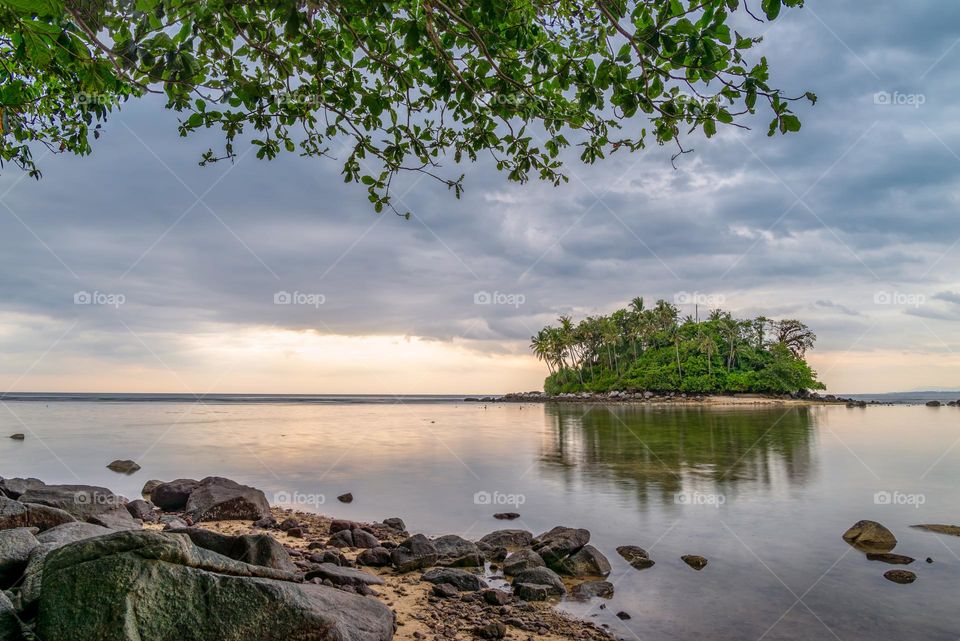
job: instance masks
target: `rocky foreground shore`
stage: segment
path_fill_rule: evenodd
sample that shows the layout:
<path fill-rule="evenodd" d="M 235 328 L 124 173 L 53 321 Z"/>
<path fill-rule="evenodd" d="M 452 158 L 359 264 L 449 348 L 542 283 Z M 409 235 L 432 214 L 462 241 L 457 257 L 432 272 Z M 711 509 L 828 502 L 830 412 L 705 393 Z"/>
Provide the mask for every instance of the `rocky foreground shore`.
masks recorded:
<path fill-rule="evenodd" d="M 493 531 L 474 543 L 453 534 L 434 538 L 409 533 L 400 518 L 365 524 L 272 508 L 261 491 L 221 477 L 147 482 L 141 499 L 129 501 L 105 488 L 80 485 L 48 485 L 37 479 L 0 479 L 0 641 L 67 641 L 103 639 L 130 641 L 281 641 L 386 641 L 392 639 L 560 639 L 599 640 L 612 638 L 602 627 L 566 617 L 552 608 L 549 601 L 569 592 L 584 599 L 611 596 L 614 587 L 602 579 L 611 571 L 609 561 L 589 544 L 589 531 L 559 526 L 536 537 L 521 529 Z M 646 554 L 639 548 L 630 549 L 642 567 Z"/>

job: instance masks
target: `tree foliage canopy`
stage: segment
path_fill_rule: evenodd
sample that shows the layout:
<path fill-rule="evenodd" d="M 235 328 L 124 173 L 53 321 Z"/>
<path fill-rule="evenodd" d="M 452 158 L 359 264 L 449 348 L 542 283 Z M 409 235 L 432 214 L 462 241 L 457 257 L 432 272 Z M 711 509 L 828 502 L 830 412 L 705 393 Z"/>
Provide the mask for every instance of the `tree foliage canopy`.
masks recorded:
<path fill-rule="evenodd" d="M 575 324 L 569 316 L 560 316 L 557 327 L 547 326 L 531 339 L 531 347 L 537 357 L 547 363 L 550 374 L 545 383 L 545 392 L 552 393 L 588 391 L 637 390 L 659 392 L 712 393 L 748 392 L 783 394 L 824 388 L 803 357 L 816 341 L 816 335 L 803 323 L 795 319 L 774 320 L 764 317 L 741 321 L 719 309 L 711 311 L 707 319 L 681 318 L 675 306 L 660 299 L 653 308 L 645 308 L 643 298 L 635 298 L 628 309 L 619 309 L 609 316 L 589 317 Z"/>
<path fill-rule="evenodd" d="M 223 148 L 204 152 L 201 163 L 235 157 L 237 136 L 249 135 L 259 157 L 269 159 L 284 153 L 339 156 L 345 180 L 364 184 L 377 211 L 392 207 L 389 185 L 398 172 L 426 172 L 460 194 L 463 176 L 448 176 L 441 166 L 444 159 L 471 160 L 488 153 L 512 181 L 524 182 L 532 176 L 555 183 L 566 180 L 559 157 L 563 149 L 578 145 L 582 162 L 592 163 L 618 150 L 636 151 L 649 143 L 676 145 L 677 154 L 688 151 L 682 140 L 698 130 L 710 138 L 723 126 L 742 126 L 749 113 L 769 112 L 769 134 L 799 131 L 800 121 L 790 108 L 795 99 L 817 100 L 811 92 L 791 97 L 771 85 L 767 61 L 752 51 L 760 39 L 733 26 L 759 32 L 763 22 L 777 19 L 783 7 L 802 7 L 799 0 L 711 0 L 0 0 L 0 108 L 3 114 L 0 159 L 39 176 L 30 143 L 42 143 L 55 152 L 89 153 L 104 119 L 129 98 L 162 93 L 169 108 L 181 113 L 181 136 L 205 127 L 222 131 Z"/>

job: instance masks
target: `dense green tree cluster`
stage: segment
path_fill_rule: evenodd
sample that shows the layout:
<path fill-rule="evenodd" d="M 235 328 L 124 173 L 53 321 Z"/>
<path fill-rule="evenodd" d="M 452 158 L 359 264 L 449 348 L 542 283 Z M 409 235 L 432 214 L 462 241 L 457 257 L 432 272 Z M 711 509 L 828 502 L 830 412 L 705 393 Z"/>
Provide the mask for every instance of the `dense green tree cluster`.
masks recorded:
<path fill-rule="evenodd" d="M 181 114 L 181 136 L 206 128 L 222 132 L 223 147 L 203 153 L 202 163 L 236 156 L 236 141 L 248 136 L 258 157 L 270 159 L 284 153 L 338 157 L 346 181 L 363 184 L 376 211 L 393 207 L 389 186 L 399 172 L 425 172 L 460 194 L 463 177 L 440 170 L 444 159 L 471 160 L 487 154 L 513 182 L 535 177 L 555 183 L 565 180 L 560 158 L 564 148 L 579 147 L 581 160 L 590 164 L 618 150 L 636 151 L 650 143 L 675 146 L 677 155 L 690 149 L 681 141 L 697 131 L 710 138 L 722 127 L 746 127 L 751 114 L 766 113 L 769 134 L 797 132 L 802 125 L 791 107 L 792 100 L 817 100 L 812 93 L 787 94 L 771 84 L 768 61 L 755 50 L 764 21 L 776 20 L 783 9 L 803 6 L 801 0 L 61 0 L 0 0 L 0 165 L 11 163 L 39 176 L 33 149 L 43 143 L 52 152 L 88 153 L 104 119 L 129 98 L 155 93 L 165 97 L 167 107 Z"/>
<path fill-rule="evenodd" d="M 783 394 L 824 388 L 804 358 L 807 350 L 813 347 L 816 336 L 804 323 L 793 319 L 775 320 L 764 317 L 741 320 L 722 310 L 712 310 L 704 321 L 688 316 L 681 318 L 677 307 L 660 299 L 653 308 L 645 308 L 643 298 L 635 298 L 628 309 L 620 309 L 608 316 L 591 316 L 575 324 L 569 316 L 561 316 L 557 327 L 547 326 L 531 339 L 531 347 L 538 358 L 546 362 L 551 373 L 545 381 L 545 391 L 552 394 L 565 392 L 627 390 L 662 392 L 715 393 L 749 392 Z"/>

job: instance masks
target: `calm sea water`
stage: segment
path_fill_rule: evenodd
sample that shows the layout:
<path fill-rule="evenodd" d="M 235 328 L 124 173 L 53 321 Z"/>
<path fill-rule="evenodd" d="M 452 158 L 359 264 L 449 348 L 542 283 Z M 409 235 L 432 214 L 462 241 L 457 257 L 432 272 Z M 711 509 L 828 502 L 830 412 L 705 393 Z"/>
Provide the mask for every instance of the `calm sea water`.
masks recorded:
<path fill-rule="evenodd" d="M 912 639 L 955 641 L 960 637 L 960 539 L 910 529 L 915 523 L 960 523 L 960 409 L 915 406 L 734 409 L 465 404 L 449 398 L 386 403 L 353 397 L 347 402 L 284 402 L 280 399 L 199 403 L 167 398 L 148 402 L 33 399 L 0 403 L 0 434 L 27 432 L 23 443 L 0 438 L 0 476 L 37 476 L 49 482 L 97 484 L 134 498 L 146 480 L 222 475 L 263 489 L 272 501 L 363 521 L 400 515 L 412 531 L 477 538 L 500 527 L 522 527 L 538 532 L 559 524 L 589 528 L 594 542 L 611 560 L 616 594 L 611 601 L 566 602 L 560 607 L 607 624 L 620 638 L 641 640 Z M 881 574 L 892 566 L 870 561 L 840 538 L 845 528 L 865 517 L 886 523 L 901 541 L 896 551 L 916 558 L 917 583 L 905 586 L 886 581 Z M 657 565 L 641 572 L 631 569 L 613 550 L 627 544 L 646 547 Z M 135 458 L 144 468 L 132 477 L 113 473 L 104 466 L 116 458 Z M 678 557 L 687 553 L 705 555 L 711 562 L 701 573 L 688 568 Z M 491 518 L 497 511 L 518 511 L 523 518 L 508 524 Z M 334 497 L 349 490 L 356 496 L 353 504 L 340 504 Z M 628 622 L 612 616 L 621 609 L 633 616 Z"/>

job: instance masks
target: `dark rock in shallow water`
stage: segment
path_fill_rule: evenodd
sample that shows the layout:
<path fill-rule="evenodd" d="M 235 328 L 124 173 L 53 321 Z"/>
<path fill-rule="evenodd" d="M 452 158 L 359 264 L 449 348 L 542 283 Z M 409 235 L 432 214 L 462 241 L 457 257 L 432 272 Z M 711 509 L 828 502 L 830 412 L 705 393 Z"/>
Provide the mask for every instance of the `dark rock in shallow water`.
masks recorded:
<path fill-rule="evenodd" d="M 357 562 L 362 565 L 373 567 L 384 567 L 391 564 L 391 554 L 388 549 L 381 547 L 374 547 L 363 550 L 357 557 Z"/>
<path fill-rule="evenodd" d="M 705 557 L 697 555 L 685 555 L 680 558 L 688 565 L 695 570 L 699 571 L 706 567 L 709 561 Z"/>
<path fill-rule="evenodd" d="M 166 530 L 171 534 L 182 534 L 188 536 L 194 545 L 217 553 L 232 559 L 253 565 L 289 572 L 296 572 L 296 568 L 285 548 L 272 537 L 266 534 L 255 534 L 231 536 L 199 528 L 181 528 Z"/>
<path fill-rule="evenodd" d="M 570 594 L 576 598 L 587 599 L 595 597 L 606 598 L 611 598 L 614 594 L 614 588 L 613 584 L 607 581 L 589 581 L 575 585 Z"/>
<path fill-rule="evenodd" d="M 503 573 L 508 576 L 514 576 L 526 570 L 538 567 L 545 567 L 545 562 L 534 550 L 524 549 L 509 555 L 503 562 Z"/>
<path fill-rule="evenodd" d="M 621 546 L 616 548 L 617 553 L 636 569 L 647 569 L 656 563 L 649 558 L 647 551 L 637 546 Z"/>
<path fill-rule="evenodd" d="M 856 523 L 843 534 L 843 538 L 850 544 L 859 549 L 866 552 L 888 552 L 896 546 L 897 540 L 891 531 L 878 522 L 867 520 L 861 520 Z"/>
<path fill-rule="evenodd" d="M 132 474 L 141 469 L 141 466 L 132 460 L 118 460 L 113 461 L 106 466 L 108 468 L 115 472 L 126 474 Z"/>
<path fill-rule="evenodd" d="M 561 595 L 565 594 L 566 588 L 558 575 L 547 567 L 526 569 L 514 577 L 512 586 L 515 594 L 521 599 L 530 601 L 535 600 L 542 600 L 548 596 Z"/>
<path fill-rule="evenodd" d="M 429 567 L 435 564 L 439 556 L 437 549 L 430 540 L 420 533 L 405 540 L 392 550 L 391 556 L 394 567 L 400 572 L 408 572 Z"/>
<path fill-rule="evenodd" d="M 882 575 L 889 581 L 901 584 L 909 584 L 914 582 L 917 578 L 916 574 L 907 570 L 889 570 Z"/>
<path fill-rule="evenodd" d="M 611 571 L 611 567 L 606 557 L 592 545 L 586 545 L 579 550 L 557 564 L 557 569 L 562 573 L 574 577 L 607 577 Z"/>
<path fill-rule="evenodd" d="M 445 566 L 456 567 L 483 567 L 483 557 L 476 544 L 456 535 L 445 535 L 432 540 L 433 545 L 437 548 L 438 556 L 437 564 Z"/>
<path fill-rule="evenodd" d="M 79 520 L 86 520 L 90 517 L 124 507 L 127 501 L 123 497 L 116 495 L 107 488 L 85 485 L 45 485 L 37 487 L 31 487 L 18 498 L 23 503 L 33 503 L 55 508 L 65 511 Z"/>
<path fill-rule="evenodd" d="M 547 565 L 552 567 L 568 556 L 574 554 L 589 542 L 590 534 L 588 530 L 581 528 L 573 528 L 558 526 L 547 532 L 538 536 L 534 542 L 533 548 L 544 560 Z"/>
<path fill-rule="evenodd" d="M 394 614 L 379 602 L 325 586 L 277 580 L 291 575 L 275 570 L 244 564 L 194 546 L 186 536 L 146 531 L 117 533 L 108 537 L 77 543 L 51 552 L 46 561 L 37 621 L 37 636 L 47 641 L 75 641 L 79 639 L 110 639 L 114 641 L 164 640 L 217 641 L 228 639 L 256 639 L 260 641 L 389 641 L 393 636 Z"/>
<path fill-rule="evenodd" d="M 915 559 L 911 557 L 903 555 L 890 553 L 867 553 L 867 559 L 873 561 L 878 561 L 890 564 L 901 565 L 908 565 L 913 563 Z"/>
<path fill-rule="evenodd" d="M 449 584 L 455 586 L 458 590 L 470 592 L 477 591 L 489 587 L 484 580 L 477 575 L 457 568 L 434 568 L 425 573 L 421 578 L 424 581 L 435 584 Z"/>
<path fill-rule="evenodd" d="M 9 436 L 10 439 L 15 440 L 25 440 L 25 435 L 22 433 L 14 433 Z"/>
<path fill-rule="evenodd" d="M 159 484 L 153 488 L 149 495 L 152 503 L 162 510 L 167 511 L 178 511 L 184 509 L 191 493 L 197 488 L 200 482 L 192 479 L 176 479 L 176 480 Z M 144 488 L 145 492 L 149 483 Z"/>
<path fill-rule="evenodd" d="M 519 513 L 511 512 L 504 513 L 497 513 L 493 515 L 495 519 L 502 520 L 514 520 L 520 518 L 521 515 Z"/>
<path fill-rule="evenodd" d="M 39 545 L 30 528 L 15 528 L 0 531 L 0 588 L 8 588 L 19 578 L 26 567 L 31 551 Z"/>
<path fill-rule="evenodd" d="M 617 618 L 618 618 L 622 620 L 629 620 L 633 617 L 624 611 L 621 611 L 616 613 Z"/>
<path fill-rule="evenodd" d="M 500 547 L 513 548 L 525 547 L 531 545 L 533 538 L 532 533 L 525 530 L 517 529 L 504 529 L 492 532 L 481 538 L 479 542 L 490 546 L 494 548 Z"/>
<path fill-rule="evenodd" d="M 922 524 L 910 526 L 913 528 L 931 532 L 953 536 L 960 536 L 960 526 L 953 525 L 933 524 Z"/>
<path fill-rule="evenodd" d="M 207 477 L 191 492 L 185 507 L 186 514 L 196 523 L 214 520 L 257 520 L 270 514 L 270 507 L 263 492 L 255 488 L 243 485 L 222 477 Z"/>
<path fill-rule="evenodd" d="M 351 503 L 354 499 L 353 494 L 348 492 L 337 497 L 338 501 L 345 503 Z"/>

